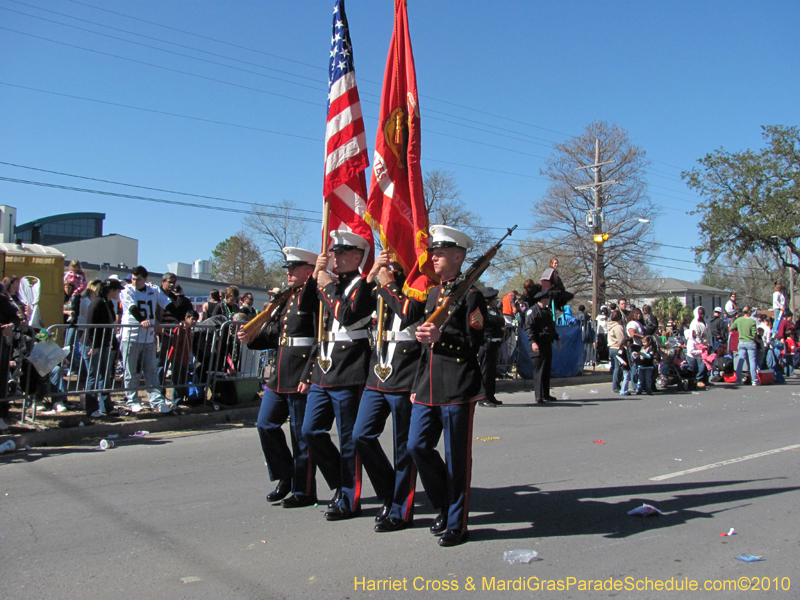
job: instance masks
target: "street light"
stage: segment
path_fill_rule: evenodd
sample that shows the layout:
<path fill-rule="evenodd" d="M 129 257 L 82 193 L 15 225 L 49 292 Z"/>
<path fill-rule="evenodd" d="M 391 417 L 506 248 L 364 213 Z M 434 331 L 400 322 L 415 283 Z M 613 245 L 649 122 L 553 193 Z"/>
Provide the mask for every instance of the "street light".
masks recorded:
<path fill-rule="evenodd" d="M 593 235 L 593 240 L 595 244 L 594 255 L 593 274 L 592 297 L 592 319 L 596 319 L 598 312 L 600 277 L 599 278 L 600 268 L 600 250 L 603 244 L 610 239 L 612 233 L 627 223 L 634 221 L 641 223 L 649 223 L 651 220 L 644 218 L 632 218 L 619 223 L 606 232 L 596 231 Z"/>

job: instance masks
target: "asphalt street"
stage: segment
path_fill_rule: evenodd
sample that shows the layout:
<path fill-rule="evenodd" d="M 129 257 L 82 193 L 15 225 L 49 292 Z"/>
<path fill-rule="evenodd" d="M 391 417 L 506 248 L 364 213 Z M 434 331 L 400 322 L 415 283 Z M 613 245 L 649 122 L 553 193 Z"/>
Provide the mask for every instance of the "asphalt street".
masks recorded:
<path fill-rule="evenodd" d="M 253 424 L 118 439 L 115 447 L 102 452 L 94 439 L 72 447 L 20 451 L 0 456 L 0 590 L 8 599 L 121 598 L 193 599 L 284 598 L 620 598 L 800 598 L 800 576 L 798 572 L 800 507 L 800 379 L 783 386 L 728 388 L 721 385 L 702 392 L 619 397 L 605 384 L 558 388 L 559 402 L 536 406 L 530 392 L 500 394 L 502 408 L 476 408 L 469 544 L 441 549 L 428 529 L 434 514 L 418 482 L 414 528 L 382 535 L 372 531 L 377 504 L 366 476 L 362 517 L 330 524 L 323 519 L 324 506 L 290 510 L 264 503 L 271 488 Z M 736 584 L 736 591 L 655 591 L 654 585 L 688 586 L 692 580 L 701 588 Z M 502 553 L 516 549 L 536 550 L 539 558 L 530 564 L 506 564 Z M 646 518 L 626 514 L 646 502 L 664 514 Z M 765 561 L 746 563 L 734 558 L 743 554 L 764 556 Z M 321 497 L 328 498 L 324 480 L 318 476 Z"/>

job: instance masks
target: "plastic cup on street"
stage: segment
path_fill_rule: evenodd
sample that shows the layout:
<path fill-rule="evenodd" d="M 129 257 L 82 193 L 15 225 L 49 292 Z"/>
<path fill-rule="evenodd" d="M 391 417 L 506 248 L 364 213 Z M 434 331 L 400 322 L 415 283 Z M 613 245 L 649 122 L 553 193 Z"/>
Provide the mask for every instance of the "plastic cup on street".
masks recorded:
<path fill-rule="evenodd" d="M 99 445 L 101 450 L 106 450 L 114 447 L 114 442 L 110 440 L 104 439 L 102 440 L 101 440 Z"/>

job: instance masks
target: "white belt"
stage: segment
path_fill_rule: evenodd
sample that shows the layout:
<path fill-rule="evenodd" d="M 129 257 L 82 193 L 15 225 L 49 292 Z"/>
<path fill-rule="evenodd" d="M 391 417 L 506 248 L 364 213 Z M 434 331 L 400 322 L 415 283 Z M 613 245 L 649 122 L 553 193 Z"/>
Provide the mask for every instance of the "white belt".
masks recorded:
<path fill-rule="evenodd" d="M 364 329 L 365 330 L 359 330 L 347 332 L 348 331 L 328 332 L 324 333 L 323 341 L 327 342 L 348 341 L 353 341 L 368 338 L 368 331 Z"/>
<path fill-rule="evenodd" d="M 403 331 L 384 331 L 384 341 L 389 342 L 395 342 L 416 341 L 415 333 L 405 330 Z"/>
<path fill-rule="evenodd" d="M 316 343 L 316 339 L 312 337 L 282 337 L 280 340 L 280 345 L 288 347 L 305 347 L 314 345 Z"/>

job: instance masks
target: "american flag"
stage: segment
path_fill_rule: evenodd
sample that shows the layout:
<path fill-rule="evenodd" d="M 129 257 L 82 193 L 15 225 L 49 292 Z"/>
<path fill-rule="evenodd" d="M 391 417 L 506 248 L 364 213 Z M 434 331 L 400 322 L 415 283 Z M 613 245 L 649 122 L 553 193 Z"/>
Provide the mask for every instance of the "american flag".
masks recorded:
<path fill-rule="evenodd" d="M 324 190 L 324 197 L 330 208 L 330 230 L 346 228 L 364 237 L 373 246 L 372 230 L 363 218 L 366 208 L 367 191 L 365 173 L 369 163 L 363 117 L 355 77 L 352 46 L 345 11 L 344 0 L 335 0 L 333 12 L 333 29 L 329 65 L 329 81 Z M 372 263 L 372 250 L 367 255 L 366 268 Z M 327 244 L 329 240 L 323 240 L 323 244 Z"/>

